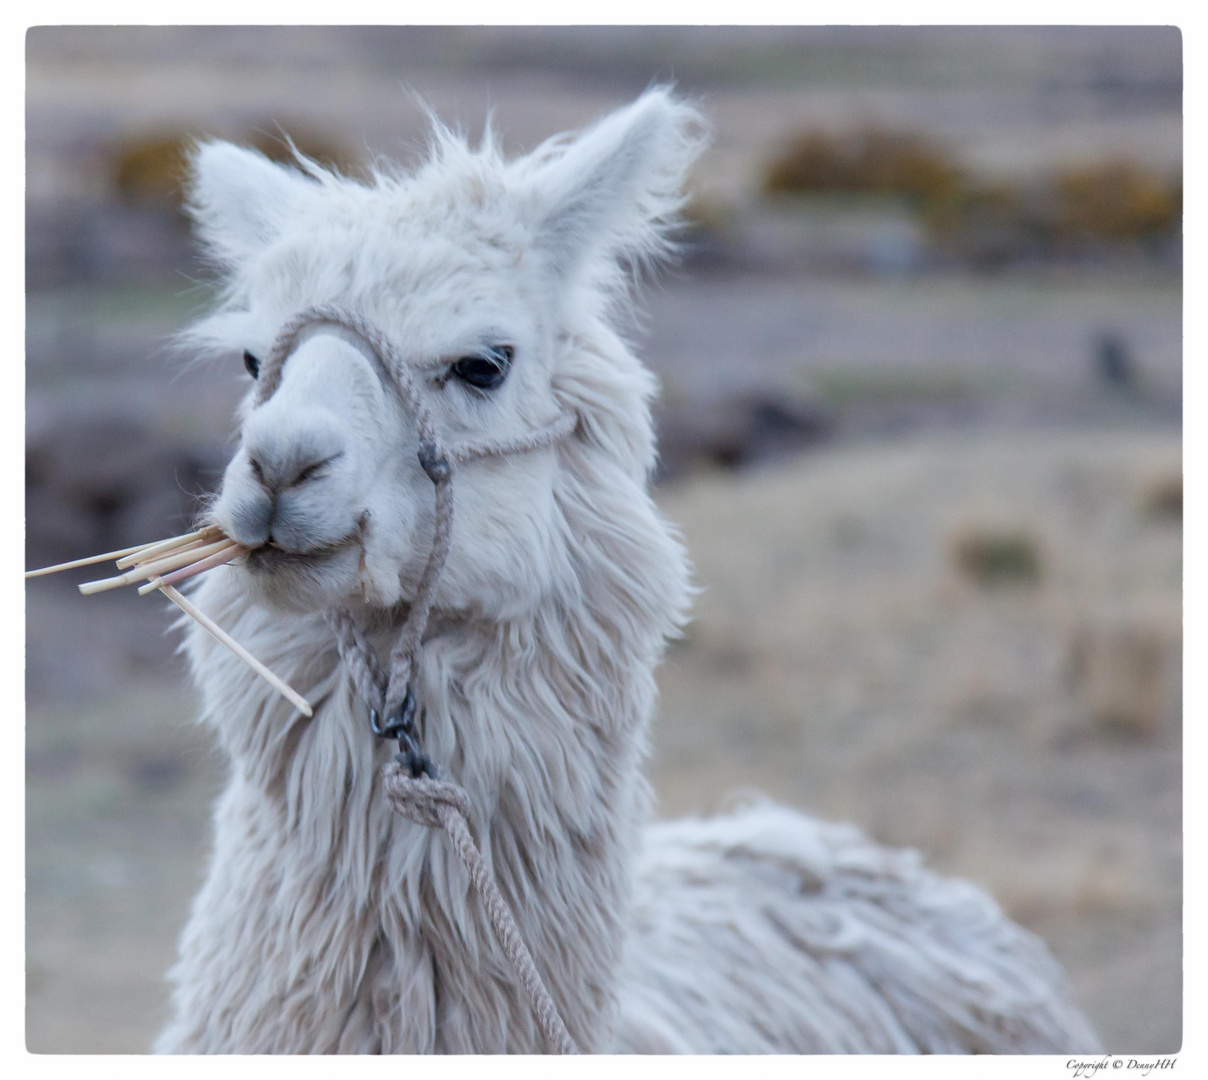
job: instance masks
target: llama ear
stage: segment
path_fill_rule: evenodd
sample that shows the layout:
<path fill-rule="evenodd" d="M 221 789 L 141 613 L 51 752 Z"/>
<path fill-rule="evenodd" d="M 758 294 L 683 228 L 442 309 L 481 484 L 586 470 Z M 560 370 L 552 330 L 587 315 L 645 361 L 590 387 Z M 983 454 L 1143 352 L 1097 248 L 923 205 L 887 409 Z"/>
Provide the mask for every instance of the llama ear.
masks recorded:
<path fill-rule="evenodd" d="M 301 174 L 272 162 L 259 153 L 220 141 L 201 144 L 192 155 L 187 205 L 201 238 L 221 261 L 230 265 L 261 249 L 278 235 L 284 220 L 310 184 Z"/>
<path fill-rule="evenodd" d="M 704 145 L 704 120 L 695 109 L 677 100 L 663 87 L 648 91 L 632 105 L 612 113 L 569 142 L 553 140 L 519 163 L 524 167 L 537 218 L 537 242 L 549 255 L 556 270 L 566 273 L 593 256 L 638 263 L 667 252 L 670 232 L 684 200 L 684 185 L 689 168 Z"/>

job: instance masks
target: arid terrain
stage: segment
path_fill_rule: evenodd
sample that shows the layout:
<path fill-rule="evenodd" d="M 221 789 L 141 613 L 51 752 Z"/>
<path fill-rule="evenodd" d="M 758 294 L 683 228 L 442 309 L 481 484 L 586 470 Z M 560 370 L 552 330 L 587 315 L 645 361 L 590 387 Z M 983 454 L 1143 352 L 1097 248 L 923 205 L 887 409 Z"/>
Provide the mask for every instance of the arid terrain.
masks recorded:
<path fill-rule="evenodd" d="M 1178 437 L 1122 432 L 1018 438 L 964 436 L 895 446 L 828 450 L 748 476 L 706 475 L 665 490 L 660 503 L 684 529 L 703 590 L 695 623 L 663 667 L 653 770 L 663 815 L 708 812 L 732 793 L 753 788 L 829 818 L 854 820 L 884 842 L 918 847 L 937 867 L 987 886 L 1011 915 L 1043 935 L 1069 970 L 1082 1002 L 1116 1052 L 1167 1053 L 1181 1043 L 1180 527 L 1146 502 L 1181 471 Z M 28 717 L 28 1037 L 31 1050 L 139 1051 L 164 1017 L 163 973 L 203 869 L 210 803 L 223 770 L 205 735 L 190 725 L 191 696 L 160 638 L 170 621 L 163 602 L 81 597 L 43 583 L 28 612 L 31 668 L 69 649 L 110 674 L 74 673 L 110 685 L 94 697 L 31 702 Z M 952 544 L 978 530 L 1023 530 L 1042 551 L 1038 582 L 979 586 L 960 571 Z M 1091 650 L 1083 671 L 1076 670 L 1079 648 Z"/>
<path fill-rule="evenodd" d="M 1178 169 L 1182 149 L 1178 41 L 1157 33 L 944 31 L 912 36 L 853 31 L 719 33 L 362 32 L 44 29 L 28 39 L 27 564 L 31 567 L 177 532 L 230 453 L 231 411 L 246 382 L 238 356 L 213 367 L 180 363 L 164 344 L 206 300 L 177 210 L 118 194 L 112 164 L 120 149 L 163 131 L 240 137 L 278 122 L 389 155 L 421 137 L 424 116 L 401 82 L 473 129 L 490 103 L 509 149 L 527 148 L 672 74 L 699 99 L 716 132 L 698 177 L 700 225 L 683 264 L 647 293 L 639 348 L 661 379 L 659 504 L 683 529 L 701 588 L 694 622 L 662 667 L 652 766 L 661 814 L 706 813 L 753 789 L 827 818 L 854 821 L 880 841 L 917 848 L 938 870 L 971 878 L 1050 944 L 1112 1053 L 1170 1054 L 1182 1043 L 1182 281 L 1178 252 L 1131 252 L 980 268 L 934 259 L 915 217 L 885 200 L 774 202 L 759 195 L 760 169 L 783 139 L 808 121 L 897 125 L 943 138 L 978 175 L 1025 178 L 1056 163 L 1123 155 Z M 26 1046 L 35 1053 L 143 1052 L 166 1015 L 165 973 L 206 862 L 211 804 L 225 764 L 192 719 L 194 704 L 166 602 L 110 593 L 83 599 L 74 588 L 85 572 L 26 584 Z"/>

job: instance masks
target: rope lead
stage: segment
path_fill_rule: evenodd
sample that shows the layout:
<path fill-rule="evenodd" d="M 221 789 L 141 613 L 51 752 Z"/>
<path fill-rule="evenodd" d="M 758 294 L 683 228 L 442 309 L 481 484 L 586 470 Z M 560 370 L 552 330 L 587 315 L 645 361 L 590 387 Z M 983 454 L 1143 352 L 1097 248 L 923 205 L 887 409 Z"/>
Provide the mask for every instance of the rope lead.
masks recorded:
<path fill-rule="evenodd" d="M 420 747 L 415 722 L 417 704 L 411 685 L 437 585 L 451 546 L 453 518 L 452 466 L 478 458 L 545 449 L 569 436 L 578 423 L 574 413 L 564 413 L 547 426 L 510 441 L 465 443 L 444 451 L 413 373 L 404 365 L 389 339 L 362 316 L 336 305 L 325 305 L 304 310 L 283 325 L 258 376 L 253 404 L 262 405 L 279 386 L 283 368 L 303 327 L 324 322 L 351 330 L 372 349 L 412 409 L 419 433 L 418 459 L 434 487 L 435 517 L 432 545 L 427 562 L 385 672 L 348 611 L 330 612 L 328 618 L 342 659 L 362 700 L 369 706 L 369 724 L 375 736 L 398 739 L 399 752 L 385 770 L 386 794 L 395 810 L 423 825 L 443 827 L 481 896 L 496 937 L 514 967 L 547 1042 L 557 1053 L 578 1053 L 523 940 L 514 919 L 471 836 L 467 822 L 469 803 L 463 788 L 440 777 L 437 767 Z"/>
<path fill-rule="evenodd" d="M 467 823 L 469 804 L 465 791 L 456 784 L 430 776 L 408 775 L 397 759 L 383 773 L 388 801 L 397 812 L 421 825 L 444 828 L 483 902 L 495 937 L 511 962 L 528 999 L 539 1027 L 552 1051 L 561 1054 L 578 1054 L 579 1050 L 570 1035 L 539 973 L 510 911 L 474 842 Z"/>

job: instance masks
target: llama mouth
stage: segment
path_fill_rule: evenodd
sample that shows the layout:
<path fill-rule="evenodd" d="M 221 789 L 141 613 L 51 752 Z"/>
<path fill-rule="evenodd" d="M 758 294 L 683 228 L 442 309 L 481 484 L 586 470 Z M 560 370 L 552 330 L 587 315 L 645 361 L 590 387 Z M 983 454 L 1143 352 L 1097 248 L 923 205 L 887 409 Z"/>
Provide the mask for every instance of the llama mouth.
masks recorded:
<path fill-rule="evenodd" d="M 253 573 L 278 573 L 293 570 L 310 570 L 336 557 L 356 542 L 356 533 L 343 539 L 301 552 L 289 551 L 270 542 L 250 550 L 247 554 L 245 564 Z"/>

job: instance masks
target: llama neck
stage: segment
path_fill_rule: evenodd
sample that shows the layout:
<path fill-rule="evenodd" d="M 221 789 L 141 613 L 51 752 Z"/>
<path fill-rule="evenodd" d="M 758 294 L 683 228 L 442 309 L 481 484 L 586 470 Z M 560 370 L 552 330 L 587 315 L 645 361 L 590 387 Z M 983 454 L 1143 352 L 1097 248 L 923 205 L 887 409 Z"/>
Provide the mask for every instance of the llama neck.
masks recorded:
<path fill-rule="evenodd" d="M 318 705 L 314 720 L 304 721 L 210 641 L 195 634 L 188 645 L 210 720 L 231 756 L 233 780 L 218 811 L 214 865 L 183 946 L 178 998 L 209 996 L 180 1012 L 230 1018 L 224 1042 L 245 1049 L 348 1049 L 349 1031 L 366 1048 L 461 1051 L 540 1050 L 542 1040 L 459 863 L 442 836 L 392 815 L 380 787 L 380 770 L 392 751 L 373 736 L 325 625 L 318 619 L 280 620 L 246 602 L 230 574 L 213 574 L 200 591 L 199 600 L 256 653 Z M 613 1006 L 613 984 L 627 917 L 631 859 L 650 800 L 641 767 L 654 697 L 653 669 L 674 608 L 653 588 L 617 605 L 613 583 L 584 571 L 600 587 L 579 597 L 576 609 L 551 604 L 530 619 L 449 629 L 425 644 L 416 677 L 424 749 L 470 796 L 470 826 L 572 1035 L 586 1049 L 606 1047 Z M 193 973 L 232 951 L 205 939 L 217 935 L 228 943 L 235 926 L 269 958 L 256 977 Z M 285 1021 L 249 1001 L 279 1002 L 283 996 L 297 1003 Z M 210 987 L 185 985 L 184 974 Z"/>

